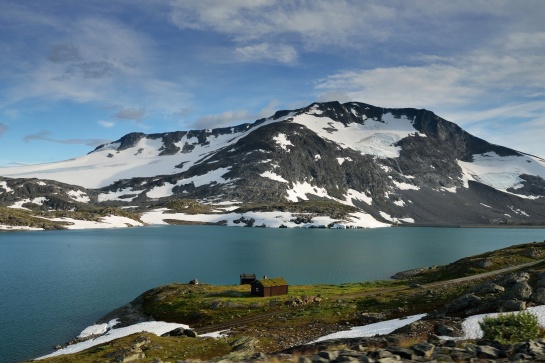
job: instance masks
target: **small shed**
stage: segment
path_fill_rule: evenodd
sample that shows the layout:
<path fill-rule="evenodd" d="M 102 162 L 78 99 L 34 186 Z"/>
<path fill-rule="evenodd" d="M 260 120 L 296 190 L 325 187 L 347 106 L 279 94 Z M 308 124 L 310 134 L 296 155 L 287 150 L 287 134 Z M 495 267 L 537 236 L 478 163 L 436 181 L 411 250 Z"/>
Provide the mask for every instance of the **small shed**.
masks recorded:
<path fill-rule="evenodd" d="M 264 297 L 283 295 L 288 293 L 288 284 L 285 279 L 280 277 L 268 279 L 267 278 L 256 280 L 251 284 L 251 294 L 254 295 Z"/>
<path fill-rule="evenodd" d="M 254 282 L 256 279 L 256 275 L 254 274 L 241 274 L 240 277 L 240 285 L 250 284 Z"/>

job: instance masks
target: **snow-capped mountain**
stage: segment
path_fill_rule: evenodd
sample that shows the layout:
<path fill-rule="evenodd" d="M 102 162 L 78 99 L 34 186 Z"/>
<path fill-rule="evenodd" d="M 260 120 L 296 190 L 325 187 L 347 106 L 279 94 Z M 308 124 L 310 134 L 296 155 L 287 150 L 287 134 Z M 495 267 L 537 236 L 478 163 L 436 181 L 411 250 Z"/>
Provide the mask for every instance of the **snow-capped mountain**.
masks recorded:
<path fill-rule="evenodd" d="M 377 226 L 386 223 L 451 224 L 539 224 L 545 221 L 545 163 L 543 159 L 490 143 L 473 136 L 429 111 L 412 109 L 385 109 L 361 103 L 346 103 L 330 102 L 313 104 L 301 109 L 278 112 L 270 118 L 229 128 L 156 134 L 131 133 L 112 143 L 103 145 L 83 157 L 57 163 L 11 168 L 0 168 L 0 182 L 0 204 L 21 203 L 13 188 L 15 178 L 20 185 L 27 178 L 37 178 L 41 184 L 51 180 L 72 185 L 64 191 L 79 203 L 89 203 L 120 206 L 147 206 L 174 199 L 191 199 L 223 207 L 202 220 L 218 222 L 231 219 L 217 213 L 236 213 L 234 206 L 252 203 L 260 206 L 309 200 L 329 200 L 354 208 L 353 218 L 376 221 Z M 33 200 L 44 196 L 32 193 L 23 197 Z M 253 214 L 252 219 L 259 220 L 259 216 Z M 168 219 L 176 219 L 173 213 Z"/>

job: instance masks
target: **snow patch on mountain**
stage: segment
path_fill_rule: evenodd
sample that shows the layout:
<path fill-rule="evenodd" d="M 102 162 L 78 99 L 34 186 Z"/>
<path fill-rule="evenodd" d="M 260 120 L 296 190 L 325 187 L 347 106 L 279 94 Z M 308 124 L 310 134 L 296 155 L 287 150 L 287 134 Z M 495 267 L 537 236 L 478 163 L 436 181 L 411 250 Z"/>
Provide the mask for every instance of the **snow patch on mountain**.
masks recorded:
<path fill-rule="evenodd" d="M 191 222 L 201 222 L 213 224 L 222 224 L 233 227 L 246 227 L 250 224 L 255 227 L 260 227 L 265 226 L 271 228 L 287 227 L 288 228 L 325 228 L 329 226 L 333 228 L 370 228 L 389 227 L 390 225 L 376 220 L 370 215 L 363 212 L 353 213 L 349 214 L 345 220 L 335 220 L 327 216 L 313 216 L 311 223 L 296 223 L 297 218 L 293 213 L 287 212 L 247 212 L 242 214 L 236 213 L 210 214 L 195 214 L 173 213 L 165 208 L 160 208 L 143 214 L 141 220 L 148 224 L 162 225 L 167 224 L 164 220 L 177 220 Z"/>
<path fill-rule="evenodd" d="M 294 146 L 288 139 L 286 134 L 281 133 L 274 137 L 273 138 L 273 139 L 276 143 L 278 145 L 284 150 L 289 152 L 288 146 Z"/>
<path fill-rule="evenodd" d="M 67 193 L 70 197 L 70 198 L 78 202 L 87 203 L 91 202 L 90 201 L 90 199 L 86 193 L 82 191 L 76 190 L 71 190 Z"/>
<path fill-rule="evenodd" d="M 307 194 L 310 194 L 331 199 L 333 199 L 328 194 L 326 189 L 314 186 L 305 181 L 306 182 L 296 182 L 292 184 L 293 186 L 292 188 L 287 190 L 287 195 L 286 199 L 293 202 L 296 202 L 300 200 L 308 200 Z"/>
<path fill-rule="evenodd" d="M 8 186 L 6 181 L 1 181 L 0 184 L 0 188 L 4 189 L 4 192 L 8 193 L 13 192 L 13 189 L 12 189 Z"/>
<path fill-rule="evenodd" d="M 262 177 L 267 178 L 284 183 L 289 183 L 288 181 L 281 176 L 270 171 L 267 171 L 259 175 Z"/>
<path fill-rule="evenodd" d="M 126 188 L 116 191 L 111 191 L 107 193 L 102 193 L 98 195 L 98 202 L 113 201 L 117 200 L 130 201 L 137 197 L 140 192 L 134 191 L 130 188 Z"/>
<path fill-rule="evenodd" d="M 418 190 L 421 188 L 415 185 L 403 182 L 398 182 L 394 180 L 392 180 L 393 184 L 399 189 L 404 190 Z"/>
<path fill-rule="evenodd" d="M 24 205 L 22 204 L 30 203 L 39 205 L 43 205 L 48 199 L 44 197 L 36 197 L 38 198 L 28 199 L 24 199 L 16 202 L 12 205 L 7 207 L 10 208 L 16 209 L 31 210 L 22 206 Z"/>
<path fill-rule="evenodd" d="M 113 215 L 109 216 L 101 217 L 99 221 L 92 221 L 75 219 L 66 217 L 58 218 L 43 218 L 51 221 L 64 222 L 70 223 L 64 228 L 76 230 L 81 229 L 100 229 L 111 228 L 130 227 L 143 226 L 143 224 L 139 222 L 129 218 L 121 216 L 116 216 Z"/>
<path fill-rule="evenodd" d="M 345 200 L 343 201 L 339 200 L 341 203 L 350 205 L 354 206 L 353 201 L 353 199 L 361 201 L 369 205 L 373 204 L 372 203 L 372 198 L 366 194 L 353 189 L 348 189 L 348 190 L 345 196 Z"/>
<path fill-rule="evenodd" d="M 425 138 L 425 135 L 417 131 L 413 125 L 413 121 L 404 116 L 397 118 L 390 113 L 384 114 L 381 120 L 377 121 L 372 119 L 362 118 L 364 124 L 356 123 L 351 123 L 347 125 L 343 125 L 327 117 L 317 117 L 312 114 L 306 113 L 295 116 L 292 121 L 305 126 L 323 138 L 334 142 L 343 148 L 350 148 L 359 151 L 365 155 L 372 155 L 381 158 L 394 158 L 399 156 L 401 148 L 394 145 L 399 141 L 405 137 L 418 135 Z M 336 128 L 331 127 L 331 123 L 335 124 Z"/>
<path fill-rule="evenodd" d="M 522 187 L 523 180 L 519 177 L 524 174 L 539 176 L 545 180 L 545 163 L 535 158 L 528 156 L 501 156 L 494 152 L 473 155 L 473 161 L 470 162 L 458 161 L 458 165 L 462 168 L 464 184 L 468 187 L 467 181 L 472 180 L 489 186 L 498 190 L 516 195 L 523 198 L 536 199 L 536 196 L 529 196 L 508 192 L 507 189 L 518 189 Z"/>

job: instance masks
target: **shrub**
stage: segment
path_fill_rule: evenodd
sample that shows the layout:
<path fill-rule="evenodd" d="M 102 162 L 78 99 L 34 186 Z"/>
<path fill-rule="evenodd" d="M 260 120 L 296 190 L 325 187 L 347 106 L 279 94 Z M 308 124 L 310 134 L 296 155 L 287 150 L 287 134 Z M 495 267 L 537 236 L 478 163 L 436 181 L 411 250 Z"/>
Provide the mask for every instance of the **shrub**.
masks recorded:
<path fill-rule="evenodd" d="M 542 329 L 538 321 L 538 317 L 534 314 L 527 311 L 517 313 L 501 314 L 495 317 L 484 317 L 482 321 L 479 324 L 483 332 L 483 338 L 489 340 L 494 340 L 504 344 L 513 344 L 519 342 L 538 338 L 541 333 Z"/>

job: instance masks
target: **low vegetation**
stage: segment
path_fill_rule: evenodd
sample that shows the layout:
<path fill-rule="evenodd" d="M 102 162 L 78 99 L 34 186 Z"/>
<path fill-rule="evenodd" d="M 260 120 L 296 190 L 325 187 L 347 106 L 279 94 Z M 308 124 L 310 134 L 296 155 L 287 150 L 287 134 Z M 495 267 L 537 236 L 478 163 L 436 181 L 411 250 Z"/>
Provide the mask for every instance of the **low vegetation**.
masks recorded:
<path fill-rule="evenodd" d="M 527 340 L 537 339 L 538 337 L 543 336 L 543 331 L 538 321 L 538 317 L 536 315 L 526 311 L 518 313 L 501 314 L 496 317 L 484 317 L 482 322 L 478 323 L 483 331 L 483 338 L 488 340 L 497 341 L 503 344 L 513 344 Z"/>

